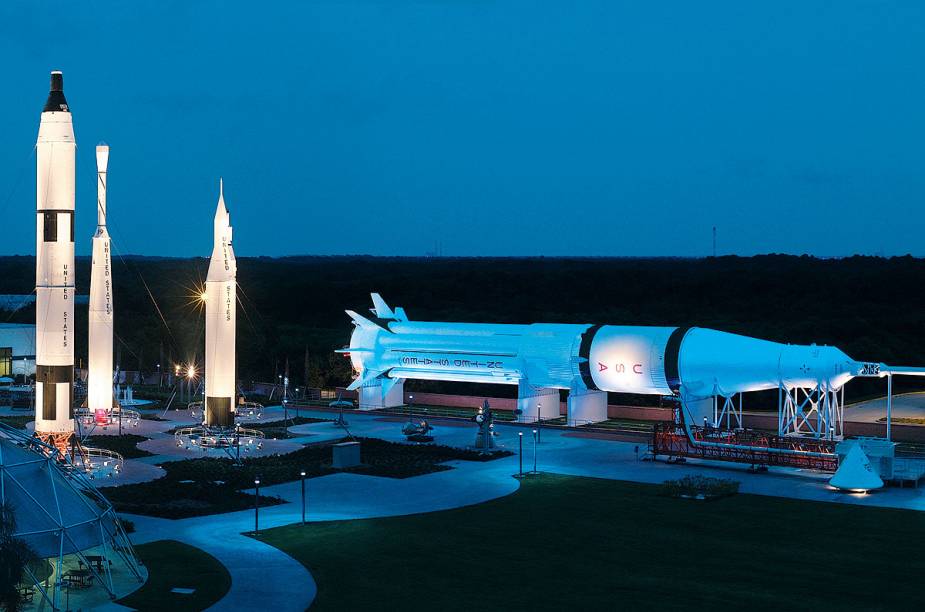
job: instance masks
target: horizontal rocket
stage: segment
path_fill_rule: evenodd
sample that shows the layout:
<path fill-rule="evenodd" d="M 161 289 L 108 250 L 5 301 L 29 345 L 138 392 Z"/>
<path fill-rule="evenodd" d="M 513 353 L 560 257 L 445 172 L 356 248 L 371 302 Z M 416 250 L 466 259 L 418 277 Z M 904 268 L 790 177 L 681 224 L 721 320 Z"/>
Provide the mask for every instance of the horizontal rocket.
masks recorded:
<path fill-rule="evenodd" d="M 348 353 L 358 377 L 348 388 L 353 389 L 378 382 L 388 389 L 401 379 L 416 379 L 505 384 L 525 382 L 537 387 L 660 395 L 681 394 L 687 397 L 730 396 L 737 393 L 779 388 L 838 388 L 857 376 L 883 376 L 891 372 L 924 375 L 925 370 L 914 368 L 890 368 L 884 364 L 856 361 L 834 346 L 784 344 L 706 328 L 571 324 L 492 324 L 410 321 L 402 308 L 391 309 L 377 293 L 372 295 L 374 307 L 369 316 L 347 310 L 355 325 L 348 348 L 340 352 Z"/>

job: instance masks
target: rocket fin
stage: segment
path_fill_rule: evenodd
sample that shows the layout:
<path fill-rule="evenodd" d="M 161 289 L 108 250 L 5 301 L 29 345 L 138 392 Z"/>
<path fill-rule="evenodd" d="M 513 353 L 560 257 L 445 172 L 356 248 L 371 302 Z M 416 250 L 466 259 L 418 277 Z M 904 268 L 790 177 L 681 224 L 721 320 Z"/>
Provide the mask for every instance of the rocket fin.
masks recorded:
<path fill-rule="evenodd" d="M 394 319 L 396 318 L 395 314 L 380 295 L 377 293 L 372 293 L 371 295 L 374 306 L 374 312 L 378 318 L 387 319 Z"/>
<path fill-rule="evenodd" d="M 394 312 L 395 318 L 399 321 L 407 322 L 408 318 L 403 308 L 401 307 L 395 307 Z"/>
<path fill-rule="evenodd" d="M 365 317 L 351 310 L 344 311 L 349 315 L 356 325 L 360 327 L 366 328 L 377 327 L 377 325 Z"/>
<path fill-rule="evenodd" d="M 387 323 L 388 325 L 389 320 L 383 320 L 378 317 L 372 320 L 351 310 L 344 311 L 349 315 L 356 325 L 365 329 L 370 329 L 377 327 L 389 332 L 392 333 L 388 328 Z"/>
<path fill-rule="evenodd" d="M 371 370 L 367 369 L 358 376 L 346 389 L 348 391 L 353 391 L 358 389 L 368 383 L 374 380 L 383 373 L 380 371 Z"/>

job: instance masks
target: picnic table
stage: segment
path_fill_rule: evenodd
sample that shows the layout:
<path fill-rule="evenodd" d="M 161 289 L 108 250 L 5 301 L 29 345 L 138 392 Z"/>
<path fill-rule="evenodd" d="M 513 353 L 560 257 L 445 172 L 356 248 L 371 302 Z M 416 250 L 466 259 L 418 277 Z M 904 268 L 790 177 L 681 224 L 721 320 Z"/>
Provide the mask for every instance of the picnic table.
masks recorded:
<path fill-rule="evenodd" d="M 18 586 L 18 590 L 23 602 L 32 602 L 34 598 L 34 585 L 29 585 L 22 584 Z"/>
<path fill-rule="evenodd" d="M 66 572 L 64 578 L 70 587 L 78 589 L 85 588 L 91 586 L 93 576 L 90 570 L 85 568 L 81 568 L 79 569 L 73 569 Z"/>
<path fill-rule="evenodd" d="M 100 555 L 89 555 L 85 557 L 91 565 L 98 573 L 102 573 L 104 568 L 104 562 L 108 560 Z M 112 566 L 112 562 L 108 561 L 109 565 Z M 83 566 L 83 562 L 81 560 L 80 565 Z"/>

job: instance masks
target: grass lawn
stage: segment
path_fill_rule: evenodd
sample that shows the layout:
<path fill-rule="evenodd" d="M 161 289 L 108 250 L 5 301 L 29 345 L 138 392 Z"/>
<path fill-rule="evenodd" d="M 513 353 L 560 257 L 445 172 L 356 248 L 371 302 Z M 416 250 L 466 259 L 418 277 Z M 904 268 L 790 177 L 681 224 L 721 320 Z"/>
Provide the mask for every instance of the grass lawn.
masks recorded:
<path fill-rule="evenodd" d="M 925 418 L 911 417 L 892 417 L 892 423 L 897 424 L 925 425 Z M 878 422 L 884 423 L 887 421 L 886 417 L 878 418 Z"/>
<path fill-rule="evenodd" d="M 920 547 L 925 538 L 925 513 L 803 501 L 742 494 L 709 502 L 662 497 L 659 486 L 585 478 L 548 475 L 525 481 L 517 494 L 482 504 L 448 511 L 392 518 L 318 523 L 267 530 L 258 537 L 300 560 L 313 574 L 320 590 L 313 611 L 338 610 L 775 610 L 922 609 L 925 560 Z"/>
<path fill-rule="evenodd" d="M 175 612 L 203 610 L 220 600 L 231 587 L 231 577 L 225 567 L 215 558 L 198 548 L 172 540 L 163 540 L 137 546 L 135 550 L 150 573 L 147 581 L 139 590 L 116 602 L 122 605 L 139 610 L 168 610 Z M 171 593 L 171 588 L 195 588 L 192 594 Z"/>
<path fill-rule="evenodd" d="M 145 441 L 149 439 L 148 437 L 126 433 L 120 436 L 112 435 L 107 435 L 89 436 L 84 440 L 84 444 L 89 447 L 100 448 L 115 451 L 121 455 L 126 459 L 153 456 L 150 452 L 137 448 L 137 444 Z"/>
<path fill-rule="evenodd" d="M 0 422 L 17 429 L 25 429 L 27 423 L 35 420 L 34 415 L 30 413 L 27 417 L 26 415 L 4 416 L 0 417 Z"/>

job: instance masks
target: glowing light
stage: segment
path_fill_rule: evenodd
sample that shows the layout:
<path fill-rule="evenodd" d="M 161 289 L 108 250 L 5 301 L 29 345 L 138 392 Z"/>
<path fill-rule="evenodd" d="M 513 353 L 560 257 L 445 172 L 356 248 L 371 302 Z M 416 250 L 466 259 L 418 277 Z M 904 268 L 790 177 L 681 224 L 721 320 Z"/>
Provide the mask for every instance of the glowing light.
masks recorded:
<path fill-rule="evenodd" d="M 187 376 L 190 380 L 196 376 L 196 370 L 194 365 L 191 363 L 188 367 L 187 372 Z"/>
<path fill-rule="evenodd" d="M 207 293 L 204 291 L 200 293 L 199 298 L 202 302 L 205 302 L 207 299 Z"/>

